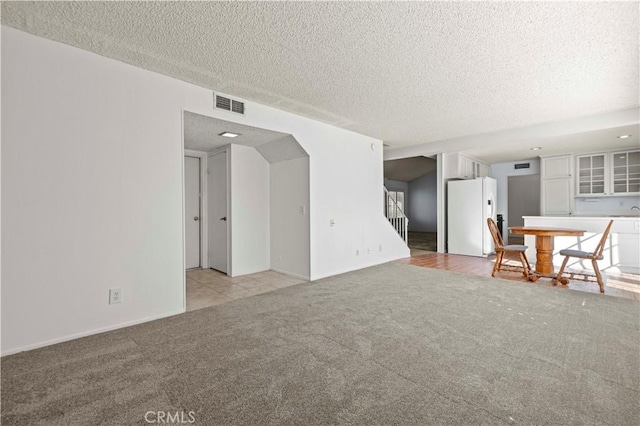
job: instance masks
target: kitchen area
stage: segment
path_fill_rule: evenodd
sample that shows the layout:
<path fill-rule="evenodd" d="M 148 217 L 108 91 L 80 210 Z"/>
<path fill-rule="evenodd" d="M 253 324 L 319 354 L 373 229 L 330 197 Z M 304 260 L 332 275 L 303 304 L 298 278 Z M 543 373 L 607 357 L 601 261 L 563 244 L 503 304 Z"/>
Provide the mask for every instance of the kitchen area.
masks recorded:
<path fill-rule="evenodd" d="M 616 274 L 637 287 L 640 282 L 640 148 L 632 148 L 607 151 L 541 156 L 536 159 L 516 162 L 492 164 L 486 176 L 495 179 L 497 183 L 492 196 L 482 202 L 479 224 L 484 226 L 487 217 L 491 217 L 501 225 L 504 216 L 504 224 L 501 230 L 506 244 L 526 244 L 526 256 L 534 270 L 537 259 L 536 235 L 517 235 L 509 232 L 509 228 L 516 226 L 583 230 L 582 235 L 556 235 L 552 240 L 551 262 L 556 273 L 566 257 L 559 254 L 560 250 L 575 250 L 591 252 L 595 249 L 610 221 L 613 220 L 598 267 L 606 275 Z M 455 217 L 451 211 L 465 211 L 463 219 L 449 222 L 448 253 L 487 257 L 487 249 L 470 251 L 469 235 L 471 231 L 468 224 L 461 227 L 475 203 L 467 202 L 455 198 L 457 191 L 451 189 L 463 185 L 454 179 L 460 180 L 463 176 L 452 176 L 453 180 L 448 183 L 448 215 L 450 220 Z M 567 271 L 594 272 L 591 260 L 571 258 L 567 265 Z M 515 197 L 510 185 L 517 180 L 512 177 L 525 178 L 530 188 L 526 191 L 518 189 Z M 513 207 L 522 205 L 527 199 L 536 206 L 526 214 Z M 463 198 L 471 197 L 473 190 L 466 193 Z M 479 181 L 487 177 L 473 176 Z M 463 237 L 462 245 L 455 240 Z M 482 190 L 476 190 L 474 194 L 482 194 Z M 466 220 L 475 223 L 476 219 Z"/>
<path fill-rule="evenodd" d="M 604 258 L 598 262 L 600 270 L 633 274 L 640 274 L 640 149 L 630 149 L 604 152 L 544 157 L 540 157 L 540 172 L 541 216 L 524 216 L 524 226 L 552 227 L 580 229 L 586 231 L 583 236 L 556 236 L 554 243 L 555 248 L 553 259 L 554 265 L 560 265 L 564 257 L 559 255 L 559 250 L 566 249 L 592 251 L 598 243 L 601 235 L 611 219 L 614 221 L 603 253 Z M 526 235 L 523 243 L 528 246 L 527 257 L 535 263 L 535 236 Z M 591 269 L 591 262 L 578 262 L 574 268 Z"/>

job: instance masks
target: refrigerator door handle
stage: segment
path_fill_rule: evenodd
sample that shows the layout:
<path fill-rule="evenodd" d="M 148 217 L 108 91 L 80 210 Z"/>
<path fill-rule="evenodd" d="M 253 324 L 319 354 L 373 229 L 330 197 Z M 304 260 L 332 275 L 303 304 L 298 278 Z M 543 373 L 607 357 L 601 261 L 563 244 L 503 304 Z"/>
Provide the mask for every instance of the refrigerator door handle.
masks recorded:
<path fill-rule="evenodd" d="M 489 217 L 493 219 L 494 215 L 494 208 L 495 210 L 493 195 L 490 195 L 489 199 L 489 203 L 491 207 L 490 214 L 490 216 Z"/>

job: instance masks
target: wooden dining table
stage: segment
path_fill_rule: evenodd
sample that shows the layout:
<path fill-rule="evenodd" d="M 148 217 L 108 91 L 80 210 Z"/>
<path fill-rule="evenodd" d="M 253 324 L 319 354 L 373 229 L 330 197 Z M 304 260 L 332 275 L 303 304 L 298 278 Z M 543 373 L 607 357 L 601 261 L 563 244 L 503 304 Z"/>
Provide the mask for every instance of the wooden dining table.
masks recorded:
<path fill-rule="evenodd" d="M 517 226 L 515 227 L 509 227 L 509 232 L 513 234 L 524 235 L 534 235 L 536 238 L 536 258 L 535 273 L 539 276 L 550 277 L 554 277 L 553 253 L 554 247 L 554 236 L 583 236 L 586 231 L 577 229 L 533 226 Z"/>

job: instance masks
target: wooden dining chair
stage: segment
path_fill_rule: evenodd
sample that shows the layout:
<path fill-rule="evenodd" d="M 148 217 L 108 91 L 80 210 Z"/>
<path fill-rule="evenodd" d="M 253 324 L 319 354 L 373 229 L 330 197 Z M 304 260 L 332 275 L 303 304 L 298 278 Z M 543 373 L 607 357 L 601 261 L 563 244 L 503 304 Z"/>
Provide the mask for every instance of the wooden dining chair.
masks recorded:
<path fill-rule="evenodd" d="M 590 260 L 593 266 L 594 274 L 579 272 L 571 272 L 567 273 L 570 278 L 590 282 L 592 278 L 595 278 L 600 288 L 600 292 L 604 294 L 604 285 L 601 273 L 597 261 L 604 258 L 603 253 L 607 238 L 614 221 L 611 220 L 603 233 L 601 238 L 598 244 L 595 248 L 593 252 L 580 251 L 580 250 L 565 249 L 560 251 L 560 255 L 565 256 L 561 267 L 557 275 L 554 280 L 555 285 L 558 281 L 566 285 L 570 280 L 562 276 L 569 259 L 572 257 L 581 259 Z"/>
<path fill-rule="evenodd" d="M 491 276 L 495 278 L 495 273 L 502 270 L 503 266 L 502 264 L 505 253 L 517 253 L 522 266 L 522 272 L 525 277 L 529 278 L 531 271 L 529 263 L 525 255 L 525 252 L 529 246 L 523 245 L 505 245 L 496 224 L 492 218 L 487 218 L 487 224 L 488 226 L 494 241 L 496 255 L 496 259 Z M 515 268 L 513 269 L 504 269 L 507 270 L 520 271 L 520 267 L 508 266 L 510 268 Z"/>

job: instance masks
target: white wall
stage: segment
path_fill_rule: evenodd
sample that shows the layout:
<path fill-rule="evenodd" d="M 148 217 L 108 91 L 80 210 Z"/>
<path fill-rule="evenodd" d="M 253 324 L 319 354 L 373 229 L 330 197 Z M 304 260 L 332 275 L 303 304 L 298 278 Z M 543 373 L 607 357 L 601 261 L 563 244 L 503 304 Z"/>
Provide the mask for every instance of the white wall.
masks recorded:
<path fill-rule="evenodd" d="M 168 84 L 167 78 L 72 48 L 2 27 L 2 229 L 2 351 L 6 353 L 112 327 L 184 312 L 184 288 L 182 205 L 182 162 L 180 106 L 186 98 L 205 98 L 201 90 L 186 84 Z M 108 290 L 113 287 L 123 288 L 123 304 L 108 306 Z"/>
<path fill-rule="evenodd" d="M 408 186 L 410 203 L 408 212 L 409 224 L 409 231 L 430 232 L 437 232 L 437 174 L 436 170 L 410 182 Z"/>
<path fill-rule="evenodd" d="M 310 203 L 311 225 L 311 279 L 313 280 L 381 263 L 386 261 L 409 256 L 409 250 L 383 214 L 383 199 L 382 144 L 370 138 L 352 133 L 343 132 L 336 128 L 319 129 L 314 135 L 318 143 L 306 143 L 312 138 L 302 138 L 294 130 L 293 134 L 310 155 L 310 178 L 311 198 Z"/>
<path fill-rule="evenodd" d="M 503 230 L 507 230 L 509 226 L 508 221 L 508 198 L 507 187 L 508 177 L 512 176 L 538 174 L 540 173 L 540 159 L 534 159 L 532 160 L 525 160 L 510 162 L 492 164 L 490 167 L 490 177 L 496 179 L 497 183 L 497 199 L 496 203 L 497 209 L 496 214 L 503 214 L 504 220 Z M 530 163 L 530 168 L 526 169 L 515 169 L 514 166 L 520 163 Z"/>
<path fill-rule="evenodd" d="M 184 311 L 184 279 L 182 193 L 182 109 L 187 109 L 205 115 L 292 134 L 310 155 L 310 279 L 316 279 L 408 256 L 409 251 L 382 215 L 382 141 L 247 101 L 245 116 L 212 109 L 212 91 L 2 26 L 2 350 L 4 354 Z M 122 287 L 124 303 L 108 306 L 108 288 Z"/>
<path fill-rule="evenodd" d="M 231 276 L 238 276 L 268 270 L 270 266 L 270 250 L 269 235 L 270 231 L 269 184 L 270 177 L 269 164 L 255 148 L 233 144 L 230 147 L 231 210 Z"/>
<path fill-rule="evenodd" d="M 270 203 L 271 269 L 306 279 L 310 278 L 309 201 L 309 157 L 304 157 L 292 160 L 274 163 L 270 164 Z"/>

